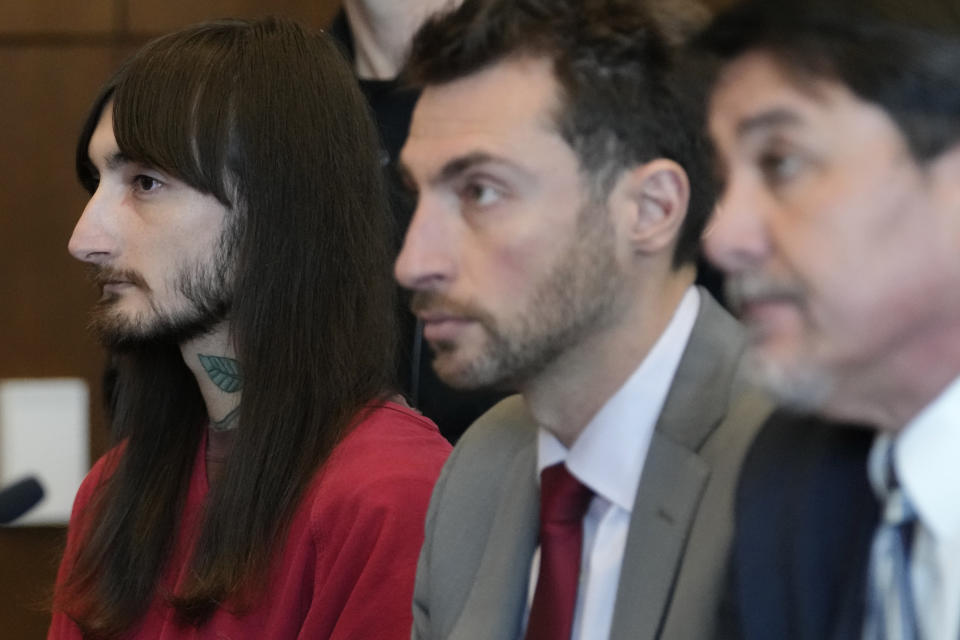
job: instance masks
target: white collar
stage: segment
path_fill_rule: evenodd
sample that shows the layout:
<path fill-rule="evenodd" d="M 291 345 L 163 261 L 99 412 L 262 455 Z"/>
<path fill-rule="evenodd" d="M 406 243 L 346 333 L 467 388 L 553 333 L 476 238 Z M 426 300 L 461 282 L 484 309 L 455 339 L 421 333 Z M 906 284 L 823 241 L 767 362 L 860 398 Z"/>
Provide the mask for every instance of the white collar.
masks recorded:
<path fill-rule="evenodd" d="M 898 479 L 920 520 L 938 540 L 953 538 L 960 534 L 960 504 L 956 492 L 960 486 L 960 397 L 960 377 L 953 382 L 931 403 L 912 419 L 896 437 L 893 454 L 894 464 Z M 883 434 L 877 438 L 871 458 L 877 457 L 876 451 L 891 437 Z M 876 473 L 871 467 L 872 482 Z"/>
<path fill-rule="evenodd" d="M 681 358 L 689 340 L 700 306 L 700 293 L 692 286 L 686 292 L 663 333 L 636 369 L 619 389 L 607 401 L 590 421 L 569 450 L 551 433 L 541 428 L 538 435 L 538 475 L 545 468 L 565 460 L 569 471 L 596 494 L 628 511 L 632 509 L 650 440 Z"/>

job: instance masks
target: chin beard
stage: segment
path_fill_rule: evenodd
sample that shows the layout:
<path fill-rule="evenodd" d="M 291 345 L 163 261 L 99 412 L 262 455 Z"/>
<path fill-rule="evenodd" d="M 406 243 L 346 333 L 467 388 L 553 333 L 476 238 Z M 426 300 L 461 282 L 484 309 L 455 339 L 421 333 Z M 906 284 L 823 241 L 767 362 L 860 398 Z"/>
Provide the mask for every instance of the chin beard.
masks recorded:
<path fill-rule="evenodd" d="M 749 349 L 744 357 L 746 373 L 756 385 L 769 391 L 787 408 L 806 413 L 814 413 L 823 408 L 830 398 L 835 385 L 832 375 L 809 362 L 796 362 L 787 364 L 771 359 L 754 349 Z"/>
<path fill-rule="evenodd" d="M 230 305 L 226 300 L 216 300 L 212 304 L 192 308 L 178 314 L 165 314 L 155 309 L 151 319 L 137 318 L 132 320 L 115 311 L 108 309 L 100 309 L 96 311 L 91 322 L 91 327 L 98 335 L 102 344 L 107 348 L 117 352 L 121 352 L 138 349 L 153 344 L 163 344 L 178 345 L 210 333 L 222 322 L 226 319 Z"/>
<path fill-rule="evenodd" d="M 512 392 L 518 390 L 524 380 L 531 378 L 545 366 L 548 360 L 555 356 L 535 349 L 524 350 L 527 344 L 515 345 L 507 342 L 502 336 L 488 329 L 488 344 L 485 352 L 458 367 L 449 363 L 447 359 L 456 360 L 456 346 L 443 344 L 431 346 L 435 352 L 433 367 L 436 374 L 444 383 L 454 388 L 469 391 L 483 389 Z M 559 351 L 561 345 L 554 343 Z"/>
<path fill-rule="evenodd" d="M 150 311 L 131 318 L 117 310 L 115 298 L 102 300 L 94 310 L 91 326 L 106 348 L 121 352 L 155 344 L 167 344 L 178 345 L 210 333 L 227 318 L 232 302 L 224 271 L 219 271 L 215 277 L 206 277 L 202 274 L 182 278 L 177 288 L 186 304 L 183 309 L 173 312 L 160 308 L 148 292 Z"/>
<path fill-rule="evenodd" d="M 131 321 L 109 311 L 100 311 L 94 316 L 91 325 L 105 348 L 120 352 L 136 349 L 152 344 L 170 344 L 177 345 L 211 333 L 227 316 L 229 305 L 225 303 L 215 308 L 206 310 L 201 313 L 194 312 L 175 316 L 156 316 L 148 321 Z"/>
<path fill-rule="evenodd" d="M 93 277 L 100 283 L 110 278 L 124 279 L 139 287 L 148 301 L 149 309 L 132 316 L 121 312 L 117 307 L 119 298 L 114 296 L 103 298 L 94 309 L 90 325 L 105 347 L 117 352 L 128 351 L 159 344 L 179 345 L 210 333 L 226 319 L 232 305 L 232 288 L 230 284 L 229 253 L 226 236 L 221 239 L 221 246 L 212 264 L 183 269 L 179 273 L 171 290 L 178 293 L 180 309 L 172 311 L 161 307 L 147 283 L 137 272 L 97 267 Z"/>

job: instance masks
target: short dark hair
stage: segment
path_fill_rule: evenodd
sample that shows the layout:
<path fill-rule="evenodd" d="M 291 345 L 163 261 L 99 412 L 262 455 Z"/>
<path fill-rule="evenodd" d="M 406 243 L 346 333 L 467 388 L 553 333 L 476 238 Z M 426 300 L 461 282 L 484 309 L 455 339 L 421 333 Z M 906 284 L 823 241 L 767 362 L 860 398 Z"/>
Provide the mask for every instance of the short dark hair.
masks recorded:
<path fill-rule="evenodd" d="M 90 112 L 77 146 L 77 175 L 91 193 L 98 185 L 88 157 L 89 140 L 105 108 L 112 108 L 117 145 L 127 157 L 159 168 L 227 205 L 237 234 L 231 279 L 230 331 L 244 378 L 238 434 L 221 479 L 211 491 L 185 585 L 171 596 L 180 616 L 199 625 L 228 597 L 244 602 L 256 589 L 288 528 L 289 520 L 314 474 L 367 408 L 393 393 L 396 349 L 395 287 L 391 275 L 395 237 L 382 179 L 376 130 L 351 69 L 330 37 L 278 18 L 251 22 L 231 20 L 196 25 L 152 41 L 128 60 L 105 86 Z M 111 454 L 114 471 L 94 499 L 80 534 L 79 554 L 54 602 L 76 621 L 87 637 L 114 637 L 130 627 L 150 603 L 171 550 L 192 467 L 207 421 L 206 407 L 175 343 L 143 344 L 116 354 L 119 371 L 112 428 L 123 445 Z"/>
<path fill-rule="evenodd" d="M 750 51 L 766 51 L 787 72 L 801 80 L 814 78 L 838 81 L 863 100 L 881 107 L 894 121 L 906 139 L 914 158 L 922 162 L 935 157 L 960 141 L 960 5 L 954 0 L 795 0 L 787 2 L 752 0 L 719 15 L 694 42 L 694 47 L 728 61 Z"/>
<path fill-rule="evenodd" d="M 466 0 L 457 10 L 433 17 L 423 25 L 414 40 L 404 75 L 410 83 L 419 86 L 443 84 L 472 74 L 509 57 L 525 56 L 550 58 L 561 93 L 557 129 L 578 156 L 582 169 L 593 178 L 593 183 L 605 194 L 621 170 L 659 158 L 669 158 L 681 165 L 689 176 L 691 192 L 687 215 L 677 243 L 673 261 L 675 267 L 696 260 L 703 227 L 714 206 L 715 190 L 699 114 L 682 85 L 674 50 L 667 45 L 654 22 L 637 0 Z"/>

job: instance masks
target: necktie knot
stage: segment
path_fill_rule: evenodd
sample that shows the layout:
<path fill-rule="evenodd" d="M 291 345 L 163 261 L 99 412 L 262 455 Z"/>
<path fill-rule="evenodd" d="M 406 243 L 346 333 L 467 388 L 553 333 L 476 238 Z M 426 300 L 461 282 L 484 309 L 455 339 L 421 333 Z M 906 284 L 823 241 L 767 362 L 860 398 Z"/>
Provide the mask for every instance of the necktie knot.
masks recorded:
<path fill-rule="evenodd" d="M 881 493 L 880 497 L 883 503 L 883 512 L 882 517 L 885 524 L 896 526 L 912 524 L 916 519 L 916 514 L 899 480 L 894 463 L 893 446 L 891 445 L 885 452 Z"/>
<path fill-rule="evenodd" d="M 585 514 L 593 493 L 568 471 L 564 463 L 558 463 L 544 469 L 541 473 L 541 524 L 566 524 L 579 523 Z"/>
<path fill-rule="evenodd" d="M 893 526 L 909 525 L 913 524 L 916 519 L 916 515 L 911 505 L 905 495 L 902 489 L 898 488 L 887 495 L 883 508 L 883 520 L 885 524 Z"/>

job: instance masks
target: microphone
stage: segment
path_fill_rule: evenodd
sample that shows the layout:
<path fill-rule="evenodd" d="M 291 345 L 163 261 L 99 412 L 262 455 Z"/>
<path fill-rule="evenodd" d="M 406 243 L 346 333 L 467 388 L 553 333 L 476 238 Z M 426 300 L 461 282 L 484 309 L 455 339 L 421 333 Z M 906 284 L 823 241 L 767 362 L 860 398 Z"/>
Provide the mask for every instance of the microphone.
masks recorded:
<path fill-rule="evenodd" d="M 0 525 L 8 524 L 23 515 L 38 503 L 44 496 L 44 488 L 34 476 L 28 476 L 0 490 Z"/>

